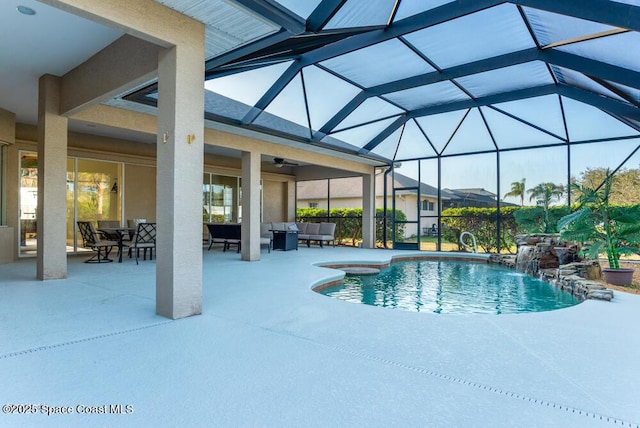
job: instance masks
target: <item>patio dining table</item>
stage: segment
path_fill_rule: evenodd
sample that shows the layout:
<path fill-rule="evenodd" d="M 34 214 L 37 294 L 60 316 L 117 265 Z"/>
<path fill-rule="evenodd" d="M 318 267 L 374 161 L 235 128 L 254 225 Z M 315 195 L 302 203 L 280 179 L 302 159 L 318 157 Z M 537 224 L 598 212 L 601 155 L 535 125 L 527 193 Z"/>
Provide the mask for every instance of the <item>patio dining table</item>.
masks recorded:
<path fill-rule="evenodd" d="M 118 255 L 118 262 L 122 264 L 123 239 L 124 241 L 125 236 L 129 237 L 136 232 L 136 228 L 119 227 L 117 228 L 99 228 L 98 231 L 103 233 L 110 237 L 117 237 L 119 257 Z"/>

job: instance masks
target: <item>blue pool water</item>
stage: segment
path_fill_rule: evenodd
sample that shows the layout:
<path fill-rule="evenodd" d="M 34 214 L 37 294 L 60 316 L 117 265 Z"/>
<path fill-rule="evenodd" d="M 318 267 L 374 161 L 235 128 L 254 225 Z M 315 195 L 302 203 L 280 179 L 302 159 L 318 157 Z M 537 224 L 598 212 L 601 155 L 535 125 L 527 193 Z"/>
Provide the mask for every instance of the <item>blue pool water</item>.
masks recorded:
<path fill-rule="evenodd" d="M 394 263 L 376 275 L 347 275 L 343 284 L 323 289 L 321 293 L 334 298 L 352 302 L 417 312 L 454 313 L 476 313 L 499 314 L 547 311 L 576 305 L 580 302 L 570 294 L 538 279 L 495 265 L 454 261 L 408 261 Z"/>

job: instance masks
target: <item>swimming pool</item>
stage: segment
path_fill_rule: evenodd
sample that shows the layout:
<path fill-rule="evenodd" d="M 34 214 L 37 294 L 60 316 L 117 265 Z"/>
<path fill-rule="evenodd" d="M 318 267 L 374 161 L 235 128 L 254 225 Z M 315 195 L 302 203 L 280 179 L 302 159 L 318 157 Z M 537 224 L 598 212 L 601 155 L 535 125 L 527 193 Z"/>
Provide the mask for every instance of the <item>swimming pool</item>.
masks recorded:
<path fill-rule="evenodd" d="M 318 292 L 337 299 L 358 303 L 416 312 L 505 314 L 547 311 L 568 307 L 581 303 L 574 296 L 547 283 L 527 275 L 521 274 L 500 266 L 474 262 L 426 260 L 424 261 L 403 261 L 394 263 L 376 275 L 347 275 L 342 284 L 319 289 Z"/>

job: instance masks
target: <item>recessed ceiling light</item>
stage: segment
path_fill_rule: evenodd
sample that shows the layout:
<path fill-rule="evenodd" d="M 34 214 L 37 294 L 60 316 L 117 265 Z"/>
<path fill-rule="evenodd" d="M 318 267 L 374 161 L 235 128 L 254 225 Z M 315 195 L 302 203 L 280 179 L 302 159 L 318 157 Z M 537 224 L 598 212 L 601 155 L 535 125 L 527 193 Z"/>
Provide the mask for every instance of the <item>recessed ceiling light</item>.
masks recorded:
<path fill-rule="evenodd" d="M 22 5 L 18 5 L 16 8 L 18 12 L 19 12 L 22 14 L 32 16 L 36 14 L 36 11 L 33 9 L 29 7 Z"/>

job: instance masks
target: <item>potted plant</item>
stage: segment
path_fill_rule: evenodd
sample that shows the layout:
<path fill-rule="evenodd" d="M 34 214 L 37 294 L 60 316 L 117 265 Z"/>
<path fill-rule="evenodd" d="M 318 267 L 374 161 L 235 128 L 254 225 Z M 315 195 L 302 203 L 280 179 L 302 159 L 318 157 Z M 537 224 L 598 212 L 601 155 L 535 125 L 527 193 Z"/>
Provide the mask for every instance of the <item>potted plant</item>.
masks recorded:
<path fill-rule="evenodd" d="M 607 168 L 603 183 L 597 188 L 572 184 L 572 188 L 576 191 L 579 196 L 577 201 L 580 208 L 576 211 L 562 218 L 558 223 L 561 240 L 580 242 L 587 248 L 585 252 L 589 258 L 597 259 L 598 255 L 606 253 L 609 265 L 609 269 L 603 269 L 605 280 L 609 283 L 616 285 L 628 285 L 632 284 L 633 269 L 624 269 L 619 267 L 619 259 L 621 255 L 630 254 L 640 254 L 640 205 L 628 206 L 612 205 L 610 201 L 612 193 L 613 175 Z"/>

